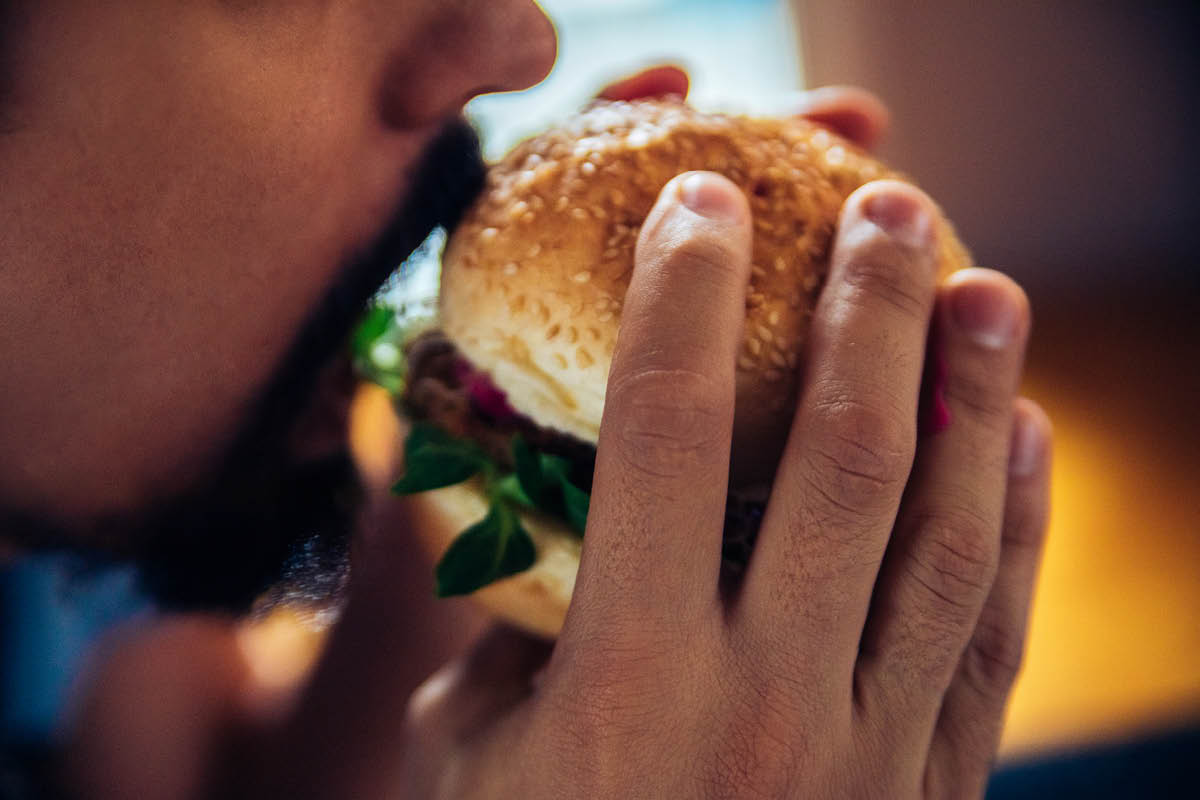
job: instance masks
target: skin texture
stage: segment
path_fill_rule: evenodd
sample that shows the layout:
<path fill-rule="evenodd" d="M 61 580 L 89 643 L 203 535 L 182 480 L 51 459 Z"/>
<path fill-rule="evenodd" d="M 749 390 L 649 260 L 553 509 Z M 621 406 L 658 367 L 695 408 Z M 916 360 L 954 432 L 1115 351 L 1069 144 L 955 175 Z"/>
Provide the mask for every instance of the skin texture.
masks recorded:
<path fill-rule="evenodd" d="M 643 230 L 613 370 L 577 595 L 556 648 L 497 629 L 412 695 L 413 677 L 403 666 L 420 655 L 396 571 L 413 558 L 404 538 L 376 530 L 359 540 L 346 609 L 310 679 L 294 686 L 265 685 L 250 668 L 231 621 L 176 617 L 112 640 L 81 694 L 63 776 L 83 797 L 971 796 L 983 787 L 1019 655 L 1046 512 L 1050 427 L 1041 411 L 1014 395 L 1030 318 L 1022 291 L 999 273 L 970 269 L 935 287 L 929 253 L 932 206 L 916 189 L 885 181 L 862 188 L 845 205 L 829 283 L 814 318 L 809 370 L 759 546 L 740 592 L 727 596 L 716 586 L 736 354 L 749 263 L 746 201 L 721 178 L 696 173 L 669 183 Z M 51 0 L 37 5 L 17 31 L 11 132 L 0 139 L 0 176 L 24 192 L 0 194 L 3 253 L 0 495 L 55 509 L 87 538 L 86 520 L 185 487 L 215 462 L 303 318 L 333 282 L 346 254 L 374 239 L 401 196 L 423 146 L 472 93 L 536 82 L 552 62 L 553 35 L 533 3 L 428 0 L 315 2 L 125 2 L 124 14 Z M 798 106 L 862 143 L 876 140 L 885 117 L 878 102 L 856 92 L 823 92 Z M 918 441 L 916 423 L 927 333 L 934 317 L 952 425 Z M 611 88 L 620 97 L 680 90 L 680 72 L 671 69 Z"/>

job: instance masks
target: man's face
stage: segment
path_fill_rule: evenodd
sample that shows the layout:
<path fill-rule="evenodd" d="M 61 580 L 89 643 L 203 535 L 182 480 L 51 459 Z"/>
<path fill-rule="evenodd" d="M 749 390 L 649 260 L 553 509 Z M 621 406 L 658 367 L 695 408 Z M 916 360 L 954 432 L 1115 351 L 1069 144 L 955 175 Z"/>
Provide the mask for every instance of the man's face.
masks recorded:
<path fill-rule="evenodd" d="M 344 407 L 352 384 L 343 353 L 349 328 L 374 289 L 436 223 L 453 220 L 480 182 L 479 148 L 457 116 L 467 99 L 482 92 L 523 88 L 545 77 L 555 57 L 554 30 L 535 4 L 526 0 L 132 0 L 99 4 L 53 0 L 24 0 L 0 29 L 0 60 L 6 67 L 0 108 L 0 341 L 0 545 L 89 542 L 137 552 L 169 601 L 241 606 L 296 552 L 319 570 L 343 557 L 340 546 L 354 513 L 356 476 L 345 451 Z"/>
<path fill-rule="evenodd" d="M 399 208 L 421 209 L 427 198 L 408 196 L 422 155 L 467 99 L 481 92 L 522 88 L 543 78 L 554 60 L 554 31 L 530 0 L 131 0 L 105 3 L 27 0 L 5 38 L 12 72 L 0 136 L 0 277 L 5 287 L 0 303 L 0 441 L 4 442 L 0 503 L 71 521 L 130 514 L 187 490 L 215 470 L 247 425 L 305 326 L 339 286 L 341 304 L 361 304 L 367 292 L 360 275 L 347 299 L 345 270 L 378 271 L 361 261 L 387 230 L 393 247 L 423 234 L 396 217 Z M 328 364 L 300 364 L 310 372 L 337 373 Z"/>

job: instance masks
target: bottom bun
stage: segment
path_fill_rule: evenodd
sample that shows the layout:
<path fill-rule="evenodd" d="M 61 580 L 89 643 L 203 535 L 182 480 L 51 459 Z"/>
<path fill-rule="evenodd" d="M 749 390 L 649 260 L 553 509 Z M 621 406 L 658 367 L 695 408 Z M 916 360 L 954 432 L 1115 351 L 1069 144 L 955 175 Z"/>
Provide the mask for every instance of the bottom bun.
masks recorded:
<path fill-rule="evenodd" d="M 574 588 L 580 557 L 582 540 L 562 522 L 552 517 L 534 512 L 520 512 L 521 521 L 533 540 L 537 553 L 535 564 L 527 570 L 476 591 L 471 596 L 497 617 L 526 631 L 553 639 L 561 629 Z M 452 542 L 461 532 L 488 515 L 488 502 L 477 480 L 404 498 L 405 509 L 419 538 L 434 559 L 440 559 Z"/>

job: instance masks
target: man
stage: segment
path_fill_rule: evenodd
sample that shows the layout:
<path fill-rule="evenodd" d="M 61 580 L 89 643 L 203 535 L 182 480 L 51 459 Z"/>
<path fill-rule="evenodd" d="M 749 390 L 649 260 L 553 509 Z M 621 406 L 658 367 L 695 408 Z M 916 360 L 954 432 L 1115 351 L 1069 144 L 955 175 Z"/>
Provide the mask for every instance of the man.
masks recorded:
<path fill-rule="evenodd" d="M 1017 665 L 1045 514 L 1049 426 L 1033 404 L 1013 399 L 1030 320 L 1021 290 L 997 273 L 973 269 L 935 288 L 930 248 L 932 205 L 920 192 L 889 181 L 864 187 L 845 204 L 829 283 L 814 320 L 812 362 L 757 553 L 736 605 L 722 606 L 711 587 L 732 411 L 732 360 L 749 266 L 746 200 L 720 177 L 695 173 L 666 186 L 638 253 L 603 431 L 579 592 L 555 653 L 501 630 L 426 685 L 411 702 L 401 669 L 411 650 L 394 574 L 406 557 L 388 536 L 361 543 L 344 613 L 310 682 L 294 697 L 279 699 L 248 670 L 231 623 L 209 617 L 169 620 L 121 648 L 94 678 L 67 761 L 69 789 L 93 797 L 694 796 L 961 796 L 979 793 L 996 746 L 1005 699 Z M 438 222 L 451 223 L 479 177 L 466 137 L 450 122 L 471 95 L 525 87 L 543 78 L 554 59 L 554 32 L 534 3 L 521 0 L 79 2 L 46 0 L 5 4 L 0 297 L 0 485 L 6 550 L 13 559 L 47 545 L 102 549 L 135 556 L 168 602 L 241 607 L 291 550 L 297 527 L 344 521 L 345 438 L 326 413 L 346 381 L 338 354 L 355 313 L 382 276 Z M 917 442 L 915 423 L 927 329 L 935 315 L 951 425 Z M 812 115 L 866 142 L 879 133 L 879 110 L 856 93 L 815 96 Z M 636 436 L 646 407 L 712 423 L 667 430 L 652 443 Z M 679 87 L 662 72 L 618 91 L 647 95 Z M 695 315 L 715 320 L 704 341 L 690 335 Z"/>

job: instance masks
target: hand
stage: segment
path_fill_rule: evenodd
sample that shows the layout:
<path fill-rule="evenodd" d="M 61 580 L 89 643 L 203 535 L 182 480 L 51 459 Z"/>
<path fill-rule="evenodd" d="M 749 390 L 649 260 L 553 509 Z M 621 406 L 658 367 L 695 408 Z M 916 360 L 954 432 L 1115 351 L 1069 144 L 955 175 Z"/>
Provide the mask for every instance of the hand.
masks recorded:
<path fill-rule="evenodd" d="M 696 173 L 669 184 L 645 226 L 609 384 L 589 524 L 576 592 L 561 638 L 537 682 L 543 648 L 498 631 L 471 656 L 435 677 L 414 700 L 410 778 L 427 796 L 586 797 L 964 797 L 981 793 L 996 746 L 1007 692 L 1016 673 L 1046 507 L 1048 423 L 1032 403 L 1014 399 L 1029 322 L 1025 297 L 1011 281 L 994 272 L 967 269 L 935 288 L 930 201 L 915 189 L 892 181 L 872 183 L 850 196 L 842 213 L 831 276 L 812 321 L 810 360 L 795 421 L 746 580 L 733 601 L 723 600 L 717 582 L 734 390 L 733 372 L 749 264 L 749 213 L 738 190 L 720 177 Z M 945 363 L 950 428 L 917 443 L 916 423 L 927 331 L 934 316 Z"/>
<path fill-rule="evenodd" d="M 830 277 L 814 318 L 805 386 L 760 540 L 740 593 L 727 603 L 716 587 L 733 397 L 733 369 L 748 273 L 749 220 L 743 197 L 720 177 L 703 175 L 669 184 L 645 227 L 612 371 L 586 545 L 574 604 L 551 658 L 547 646 L 501 629 L 488 636 L 464 659 L 439 672 L 408 704 L 408 683 L 399 677 L 410 620 L 395 600 L 393 552 L 360 563 L 347 608 L 313 677 L 296 698 L 273 697 L 245 668 L 233 636 L 213 625 L 176 624 L 127 650 L 102 676 L 98 694 L 84 715 L 81 782 L 98 796 L 191 797 L 213 785 L 222 796 L 423 797 L 962 796 L 979 793 L 995 750 L 1006 696 L 1017 667 L 1046 510 L 1049 426 L 1036 406 L 1014 397 L 1028 325 L 1028 307 L 1018 287 L 996 273 L 970 269 L 936 288 L 927 239 L 933 207 L 917 190 L 886 181 L 862 188 L 844 208 Z M 944 361 L 950 428 L 917 442 L 918 391 L 931 318 Z M 882 128 L 860 101 L 821 109 L 827 121 L 866 120 L 864 140 Z"/>

